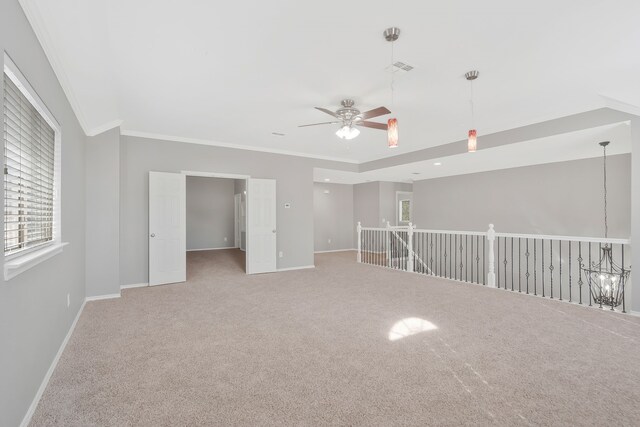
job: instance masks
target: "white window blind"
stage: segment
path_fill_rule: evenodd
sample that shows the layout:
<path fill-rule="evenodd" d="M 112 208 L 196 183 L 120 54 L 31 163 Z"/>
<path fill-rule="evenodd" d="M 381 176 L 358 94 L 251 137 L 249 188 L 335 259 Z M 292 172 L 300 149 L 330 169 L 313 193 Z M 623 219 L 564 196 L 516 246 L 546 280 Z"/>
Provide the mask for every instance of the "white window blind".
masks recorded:
<path fill-rule="evenodd" d="M 14 83 L 8 75 L 4 72 L 4 112 L 3 116 L 4 128 L 4 208 L 5 256 L 41 245 L 53 240 L 55 131 Z"/>

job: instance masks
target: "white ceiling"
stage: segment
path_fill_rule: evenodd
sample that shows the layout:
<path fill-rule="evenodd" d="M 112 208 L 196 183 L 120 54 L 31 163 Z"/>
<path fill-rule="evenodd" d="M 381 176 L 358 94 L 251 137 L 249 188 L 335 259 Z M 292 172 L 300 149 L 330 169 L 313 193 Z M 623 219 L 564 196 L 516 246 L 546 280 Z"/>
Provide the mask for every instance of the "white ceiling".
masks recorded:
<path fill-rule="evenodd" d="M 92 134 L 121 122 L 124 133 L 168 136 L 187 141 L 217 143 L 345 160 L 358 163 L 464 139 L 470 125 L 469 85 L 462 75 L 468 70 L 478 69 L 481 77 L 475 82 L 476 126 L 481 135 L 593 109 L 615 102 L 635 107 L 640 106 L 640 56 L 637 51 L 640 44 L 640 4 L 637 0 L 595 1 L 576 0 L 523 2 L 504 0 L 426 2 L 422 0 L 395 2 L 326 0 L 318 3 L 294 0 L 214 2 L 198 1 L 104 0 L 87 2 L 75 0 L 20 0 L 41 41 L 86 132 Z M 362 110 L 385 105 L 391 109 L 400 123 L 400 149 L 386 149 L 385 132 L 367 129 L 349 144 L 336 138 L 332 125 L 297 129 L 297 125 L 325 121 L 330 118 L 312 107 L 336 108 L 343 97 L 353 97 Z M 390 25 L 400 26 L 402 34 L 395 46 L 395 59 L 416 67 L 396 80 L 395 104 L 391 104 L 389 81 L 390 46 L 381 33 Z M 285 137 L 272 136 L 272 132 L 286 133 Z"/>
<path fill-rule="evenodd" d="M 359 173 L 317 168 L 314 169 L 314 181 L 347 184 L 354 184 L 373 181 L 407 182 L 518 167 L 598 157 L 604 153 L 598 143 L 606 140 L 611 142 L 607 149 L 608 156 L 631 152 L 631 142 L 630 127 L 627 122 L 610 125 L 573 132 L 480 150 L 474 153 L 466 153 L 407 164 Z"/>

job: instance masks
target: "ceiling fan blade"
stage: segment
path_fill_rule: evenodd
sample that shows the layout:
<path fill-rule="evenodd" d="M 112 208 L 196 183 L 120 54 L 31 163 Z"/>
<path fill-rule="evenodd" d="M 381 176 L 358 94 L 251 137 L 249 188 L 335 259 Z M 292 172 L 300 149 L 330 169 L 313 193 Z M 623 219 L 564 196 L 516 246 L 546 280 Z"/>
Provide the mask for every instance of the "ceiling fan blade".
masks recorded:
<path fill-rule="evenodd" d="M 330 115 L 334 117 L 339 118 L 334 112 L 325 108 L 319 107 L 313 107 L 316 108 L 318 110 Z"/>
<path fill-rule="evenodd" d="M 362 121 L 355 123 L 356 125 L 375 129 L 384 130 L 388 130 L 388 125 L 385 123 L 381 123 L 366 121 Z"/>
<path fill-rule="evenodd" d="M 332 124 L 336 124 L 341 122 L 333 121 L 335 122 L 326 122 L 318 123 L 303 125 L 297 126 L 300 127 L 304 127 L 320 125 Z"/>
<path fill-rule="evenodd" d="M 360 114 L 363 120 L 389 114 L 392 112 L 385 107 L 383 106 L 365 112 Z"/>

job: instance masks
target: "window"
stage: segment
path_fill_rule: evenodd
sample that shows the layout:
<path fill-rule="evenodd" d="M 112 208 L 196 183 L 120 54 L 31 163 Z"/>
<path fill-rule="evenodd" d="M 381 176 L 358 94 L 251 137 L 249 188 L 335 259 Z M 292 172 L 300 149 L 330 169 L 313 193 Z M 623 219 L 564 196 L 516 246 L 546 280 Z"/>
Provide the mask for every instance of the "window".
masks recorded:
<path fill-rule="evenodd" d="M 410 222 L 411 220 L 411 200 L 400 200 L 399 205 L 399 214 L 400 222 Z"/>
<path fill-rule="evenodd" d="M 3 81 L 4 87 L 3 96 L 4 182 L 4 253 L 7 258 L 13 259 L 19 254 L 31 253 L 37 249 L 59 242 L 59 199 L 58 176 L 60 128 L 42 102 L 7 55 L 5 54 Z M 28 261 L 33 262 L 34 256 L 30 256 Z M 7 274 L 5 264 L 5 279 Z"/>

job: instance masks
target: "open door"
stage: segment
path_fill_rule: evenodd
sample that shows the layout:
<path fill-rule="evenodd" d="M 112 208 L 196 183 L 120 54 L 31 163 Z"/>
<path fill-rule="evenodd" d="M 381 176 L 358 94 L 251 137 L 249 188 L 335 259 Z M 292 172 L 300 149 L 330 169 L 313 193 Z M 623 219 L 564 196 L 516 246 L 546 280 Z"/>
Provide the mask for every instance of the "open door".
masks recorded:
<path fill-rule="evenodd" d="M 184 174 L 157 172 L 149 172 L 149 285 L 158 285 L 186 281 L 186 178 Z"/>
<path fill-rule="evenodd" d="M 247 216 L 246 247 L 247 251 L 246 262 L 246 270 L 247 274 L 263 273 L 276 271 L 276 196 L 276 181 L 269 179 L 247 179 Z"/>

